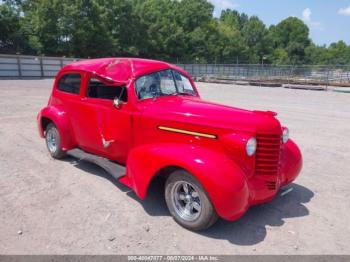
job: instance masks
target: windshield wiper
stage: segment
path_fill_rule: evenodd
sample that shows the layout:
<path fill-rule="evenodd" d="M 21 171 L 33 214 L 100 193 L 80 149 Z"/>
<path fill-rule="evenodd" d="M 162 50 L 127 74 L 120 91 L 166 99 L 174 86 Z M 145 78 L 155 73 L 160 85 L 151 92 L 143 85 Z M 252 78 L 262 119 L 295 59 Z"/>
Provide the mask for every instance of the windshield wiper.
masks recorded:
<path fill-rule="evenodd" d="M 180 95 L 189 96 L 195 96 L 191 94 L 186 92 L 176 92 L 170 95 L 176 96 Z"/>

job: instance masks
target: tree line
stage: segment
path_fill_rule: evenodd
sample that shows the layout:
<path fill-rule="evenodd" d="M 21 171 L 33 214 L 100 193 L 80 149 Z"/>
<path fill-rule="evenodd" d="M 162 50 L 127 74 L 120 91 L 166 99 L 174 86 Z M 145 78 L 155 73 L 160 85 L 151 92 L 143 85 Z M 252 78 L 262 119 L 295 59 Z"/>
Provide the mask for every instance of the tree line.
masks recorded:
<path fill-rule="evenodd" d="M 277 64 L 275 65 L 322 64 L 346 65 L 350 63 L 350 47 L 343 40 L 327 46 L 317 46 L 310 38 L 308 26 L 301 20 L 295 17 L 290 17 L 275 25 L 268 27 L 256 16 L 252 16 L 229 9 L 222 11 L 220 17 L 213 17 L 214 6 L 206 0 L 2 0 L 0 4 L 0 53 L 14 53 L 53 56 L 88 57 L 131 56 L 161 59 L 174 62 L 217 63 Z"/>

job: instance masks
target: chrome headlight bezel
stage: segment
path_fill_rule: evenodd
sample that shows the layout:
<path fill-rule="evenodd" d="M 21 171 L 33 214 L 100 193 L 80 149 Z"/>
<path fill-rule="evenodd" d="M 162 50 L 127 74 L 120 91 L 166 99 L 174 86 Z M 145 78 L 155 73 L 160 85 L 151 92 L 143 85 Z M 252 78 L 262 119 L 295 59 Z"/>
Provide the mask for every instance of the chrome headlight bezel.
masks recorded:
<path fill-rule="evenodd" d="M 285 144 L 289 139 L 289 130 L 288 128 L 284 128 L 283 130 L 282 137 L 282 143 Z"/>
<path fill-rule="evenodd" d="M 246 151 L 247 155 L 251 157 L 252 156 L 255 154 L 257 147 L 257 141 L 255 137 L 253 137 L 249 139 L 246 144 Z"/>

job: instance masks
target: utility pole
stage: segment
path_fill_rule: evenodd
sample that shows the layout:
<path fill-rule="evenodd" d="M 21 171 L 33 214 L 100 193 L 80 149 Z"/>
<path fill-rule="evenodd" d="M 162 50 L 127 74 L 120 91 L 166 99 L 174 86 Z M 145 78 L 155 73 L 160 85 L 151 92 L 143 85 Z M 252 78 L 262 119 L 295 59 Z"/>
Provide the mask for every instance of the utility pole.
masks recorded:
<path fill-rule="evenodd" d="M 264 60 L 265 60 L 268 58 L 264 55 L 262 55 L 261 66 L 260 81 L 260 88 L 262 85 L 262 75 L 263 77 L 262 73 L 263 75 L 264 65 Z"/>

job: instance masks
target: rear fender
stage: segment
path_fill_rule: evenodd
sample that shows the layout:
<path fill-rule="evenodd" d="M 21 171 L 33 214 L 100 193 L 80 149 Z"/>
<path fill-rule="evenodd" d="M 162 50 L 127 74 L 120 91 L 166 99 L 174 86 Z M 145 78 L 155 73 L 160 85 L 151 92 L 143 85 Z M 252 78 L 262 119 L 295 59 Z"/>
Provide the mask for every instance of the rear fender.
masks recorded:
<path fill-rule="evenodd" d="M 132 187 L 138 196 L 142 199 L 146 197 L 148 187 L 153 177 L 161 170 L 166 167 L 175 166 L 184 169 L 193 175 L 201 184 L 206 191 L 214 206 L 219 216 L 228 220 L 233 220 L 241 216 L 247 210 L 248 206 L 249 193 L 245 177 L 243 171 L 230 159 L 223 153 L 210 150 L 200 147 L 185 144 L 165 143 L 139 146 L 130 152 L 127 163 L 127 175 Z"/>
<path fill-rule="evenodd" d="M 60 135 L 61 140 L 61 144 L 62 150 L 66 151 L 71 149 L 75 147 L 76 145 L 75 139 L 72 130 L 70 122 L 66 112 L 59 107 L 53 106 L 49 106 L 47 107 L 46 107 L 40 111 L 37 118 L 38 122 L 39 132 L 42 137 L 44 137 L 44 132 L 45 132 L 44 128 L 42 124 L 42 118 L 46 118 L 50 120 L 54 123 L 58 130 Z"/>

